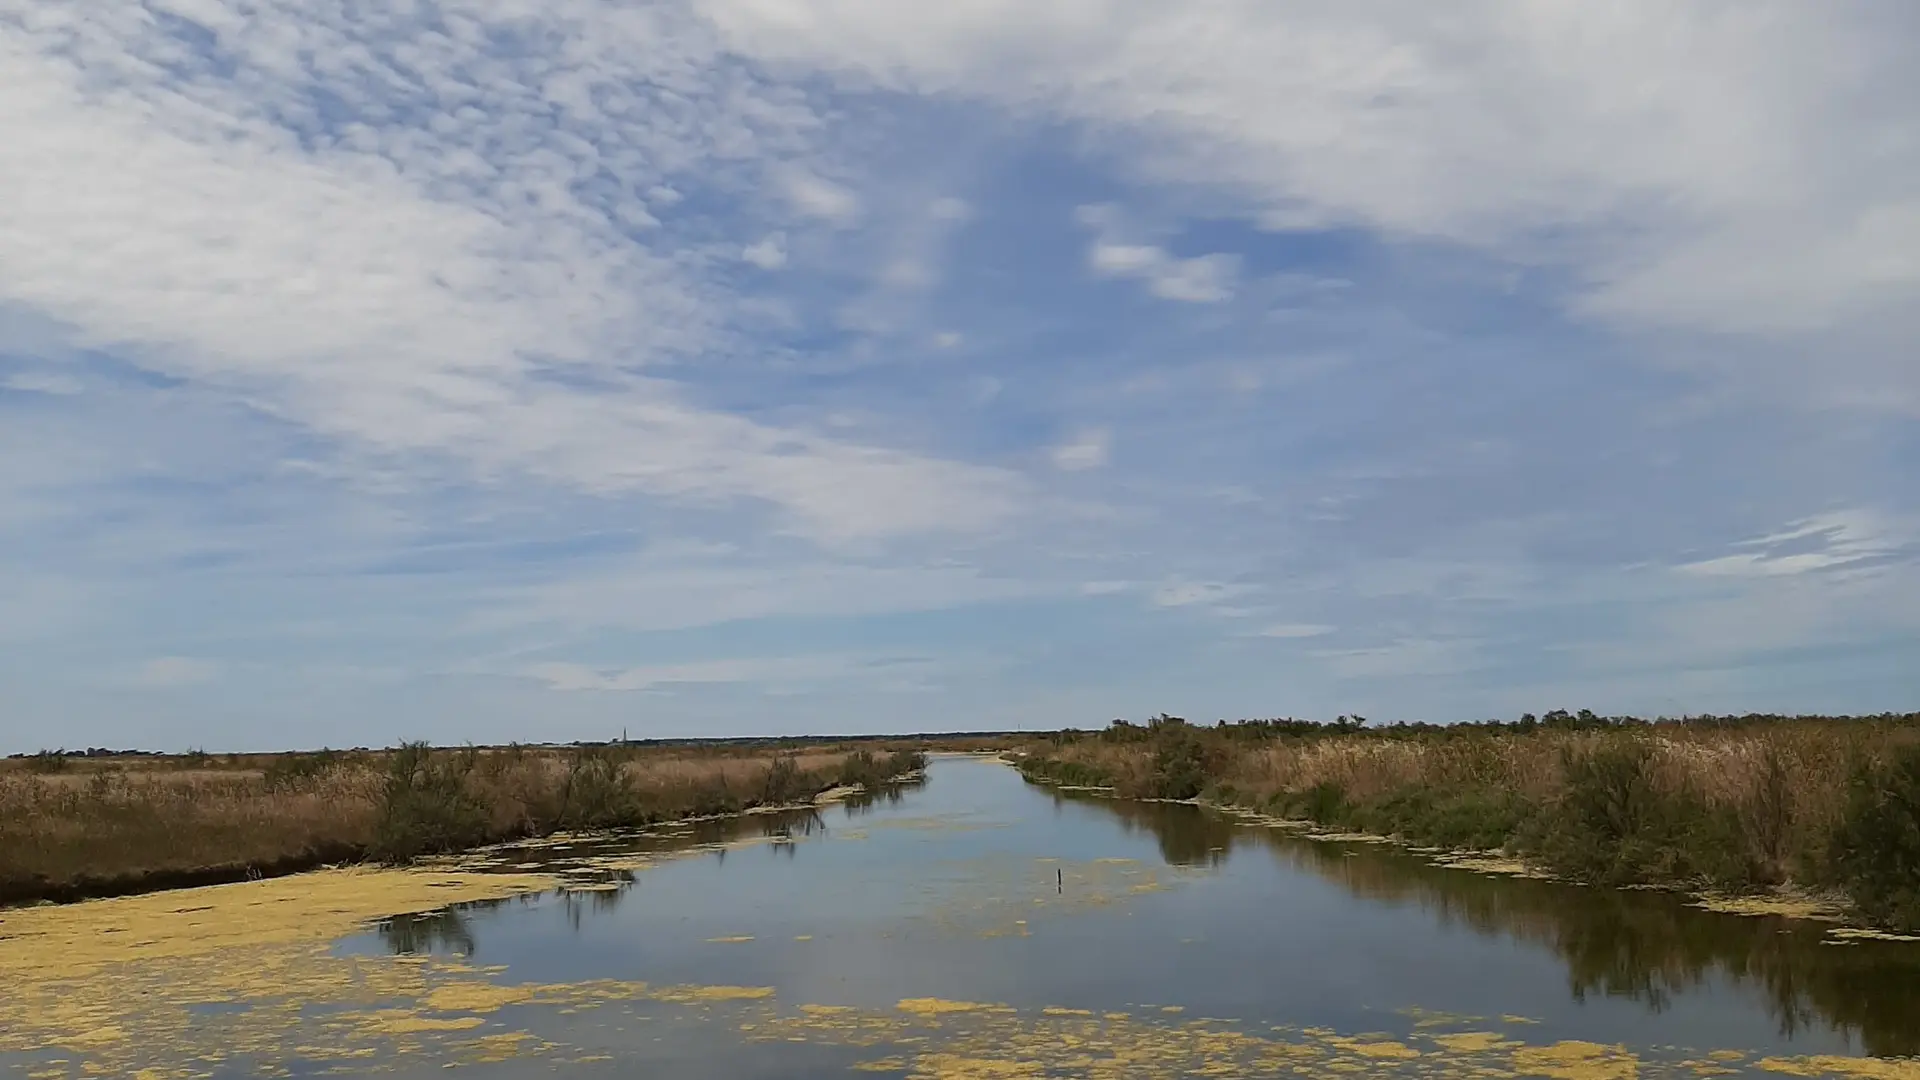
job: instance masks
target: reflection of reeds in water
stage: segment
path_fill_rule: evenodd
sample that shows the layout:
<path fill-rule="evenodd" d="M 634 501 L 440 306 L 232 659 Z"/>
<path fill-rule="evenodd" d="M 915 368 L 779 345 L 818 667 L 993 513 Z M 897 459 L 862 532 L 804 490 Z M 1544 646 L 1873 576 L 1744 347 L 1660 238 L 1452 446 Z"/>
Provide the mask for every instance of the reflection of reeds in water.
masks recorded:
<path fill-rule="evenodd" d="M 1783 1035 L 1824 1027 L 1853 1034 L 1872 1055 L 1920 1055 L 1920 948 L 1909 943 L 1864 941 L 1844 946 L 1826 944 L 1823 924 L 1774 918 L 1722 915 L 1691 907 L 1671 895 L 1625 890 L 1604 890 L 1451 869 L 1377 845 L 1330 843 L 1304 839 L 1280 830 L 1238 823 L 1205 808 L 1059 795 L 1113 812 L 1127 828 L 1153 830 L 1170 862 L 1190 861 L 1203 847 L 1216 862 L 1237 848 L 1262 847 L 1294 868 L 1313 873 L 1369 900 L 1416 906 L 1448 926 L 1463 926 L 1483 935 L 1524 941 L 1551 950 L 1566 966 L 1570 992 L 1577 1000 L 1592 995 L 1629 999 L 1661 1012 L 1677 997 L 1721 979 L 1760 991 Z"/>
<path fill-rule="evenodd" d="M 1210 867 L 1224 863 L 1238 832 L 1236 824 L 1218 814 L 1196 813 L 1194 807 L 1161 803 L 1104 798 L 1101 802 L 1119 821 L 1128 834 L 1144 833 L 1153 836 L 1163 859 L 1171 865 Z M 1067 794 L 1055 793 L 1055 799 L 1063 803 L 1070 798 Z"/>
<path fill-rule="evenodd" d="M 925 780 L 923 775 L 909 779 L 890 781 L 864 787 L 861 791 L 847 796 L 841 803 L 848 817 L 864 815 L 878 808 L 895 807 L 901 804 L 908 794 L 924 786 Z"/>

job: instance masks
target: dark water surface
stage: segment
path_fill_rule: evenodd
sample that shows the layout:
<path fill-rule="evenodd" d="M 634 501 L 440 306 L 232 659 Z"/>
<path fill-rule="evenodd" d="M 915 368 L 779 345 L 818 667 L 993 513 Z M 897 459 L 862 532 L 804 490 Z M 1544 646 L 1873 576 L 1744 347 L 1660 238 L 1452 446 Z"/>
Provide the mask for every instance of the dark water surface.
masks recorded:
<path fill-rule="evenodd" d="M 1046 1009 L 1232 1022 L 1236 1030 L 1374 1033 L 1405 1039 L 1422 1030 L 1490 1031 L 1537 1046 L 1568 1040 L 1621 1045 L 1654 1059 L 1743 1050 L 1749 1063 L 1765 1056 L 1920 1054 L 1920 944 L 1833 941 L 1819 923 L 1705 913 L 1667 894 L 1594 890 L 1445 869 L 1380 845 L 1315 842 L 1189 806 L 1121 802 L 1027 785 L 1010 767 L 982 760 L 936 759 L 925 785 L 866 806 L 718 822 L 624 845 L 662 849 L 783 833 L 773 841 L 692 854 L 625 876 L 604 891 L 554 894 L 394 921 L 337 945 L 340 952 L 464 955 L 503 983 L 575 984 L 597 980 L 644 981 L 651 985 L 772 987 L 763 1015 L 651 1003 L 613 1018 L 596 1010 L 502 1010 L 496 1017 L 577 1048 L 573 1068 L 612 1075 L 843 1076 L 853 1063 L 887 1056 L 882 1035 L 765 1035 L 774 1007 L 851 1006 L 880 1015 L 908 998 L 1004 1004 L 1043 1017 Z M 1107 1075 L 1053 1065 L 1026 1072 L 911 1064 L 938 1049 L 938 1035 L 897 1033 L 908 1049 L 893 1075 Z M 552 1064 L 510 1060 L 475 1067 L 501 1076 L 544 1073 Z"/>

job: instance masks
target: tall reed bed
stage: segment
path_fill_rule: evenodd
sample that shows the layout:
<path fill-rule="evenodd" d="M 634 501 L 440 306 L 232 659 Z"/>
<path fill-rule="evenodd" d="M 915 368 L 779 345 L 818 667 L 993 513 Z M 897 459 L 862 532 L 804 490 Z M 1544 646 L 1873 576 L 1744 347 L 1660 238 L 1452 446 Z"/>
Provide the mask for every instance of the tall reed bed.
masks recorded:
<path fill-rule="evenodd" d="M 841 784 L 877 785 L 922 766 L 918 751 L 811 747 L 792 752 L 760 748 L 517 747 L 447 750 L 409 743 L 394 750 L 227 757 L 66 758 L 55 765 L 44 754 L 0 764 L 0 902 L 65 897 L 225 879 L 366 857 L 393 861 L 564 829 L 615 828 L 804 801 Z"/>
<path fill-rule="evenodd" d="M 1091 734 L 1062 733 L 1027 756 L 1021 766 L 1034 779 L 1111 786 L 1122 797 L 1196 797 L 1312 820 L 1326 827 L 1396 835 L 1415 842 L 1461 847 L 1505 848 L 1534 857 L 1569 877 L 1601 884 L 1662 884 L 1733 890 L 1791 885 L 1844 889 L 1867 917 L 1891 925 L 1920 926 L 1920 715 L 1855 718 L 1713 718 L 1668 723 L 1550 713 L 1550 720 L 1510 724 L 1368 728 L 1352 722 L 1324 726 L 1289 722 L 1197 727 L 1171 717 Z"/>

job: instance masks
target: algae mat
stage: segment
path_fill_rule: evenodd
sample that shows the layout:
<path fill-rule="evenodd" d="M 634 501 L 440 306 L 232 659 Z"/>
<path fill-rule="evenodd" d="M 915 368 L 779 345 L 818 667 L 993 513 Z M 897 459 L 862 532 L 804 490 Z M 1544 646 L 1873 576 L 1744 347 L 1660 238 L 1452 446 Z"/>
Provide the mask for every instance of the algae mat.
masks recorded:
<path fill-rule="evenodd" d="M 280 1075 L 317 1068 L 359 1073 L 425 1065 L 535 1071 L 617 1065 L 617 1038 L 651 1025 L 704 1027 L 723 1057 L 726 1044 L 807 1043 L 832 1051 L 848 1070 L 926 1078 L 1343 1075 L 1358 1076 L 1540 1076 L 1584 1080 L 1645 1076 L 1719 1076 L 1739 1069 L 1741 1054 L 1646 1058 L 1625 1048 L 1573 1042 L 1533 1045 L 1465 1017 L 1424 1020 L 1397 1034 L 1258 1027 L 1217 1019 L 1181 1020 L 1171 1007 L 1100 1013 L 1063 1006 L 1028 1008 L 927 997 L 903 999 L 892 1010 L 777 1001 L 770 987 L 661 985 L 603 980 L 557 984 L 506 982 L 502 970 L 442 957 L 339 955 L 330 943 L 378 918 L 545 893 L 561 880 L 546 874 L 360 869 L 5 913 L 0 919 L 0 1053 L 18 1057 L 11 1067 L 41 1077 L 74 1075 L 209 1076 L 227 1073 Z M 1920 1078 L 1920 1069 L 1903 1062 L 1811 1058 L 1762 1060 L 1751 1066 L 1784 1074 Z M 592 1015 L 564 1025 L 563 1039 L 549 1019 Z"/>

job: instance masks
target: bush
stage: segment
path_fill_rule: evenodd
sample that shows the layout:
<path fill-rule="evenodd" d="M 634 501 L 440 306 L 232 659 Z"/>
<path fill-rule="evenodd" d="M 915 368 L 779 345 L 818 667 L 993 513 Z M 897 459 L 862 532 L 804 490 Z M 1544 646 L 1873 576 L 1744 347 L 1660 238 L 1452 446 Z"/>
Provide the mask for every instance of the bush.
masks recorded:
<path fill-rule="evenodd" d="M 569 763 L 560 816 L 561 827 L 572 829 L 612 828 L 643 823 L 644 816 L 637 798 L 628 781 L 622 761 L 604 746 L 582 746 L 576 749 Z"/>
<path fill-rule="evenodd" d="M 1180 800 L 1197 798 L 1207 784 L 1208 773 L 1200 742 L 1184 730 L 1183 724 L 1158 738 L 1154 754 L 1149 793 L 1151 797 Z"/>
<path fill-rule="evenodd" d="M 882 756 L 864 748 L 852 752 L 844 759 L 839 776 L 841 786 L 859 786 L 871 790 L 925 767 L 926 758 L 924 754 L 908 750 L 895 751 Z"/>
<path fill-rule="evenodd" d="M 324 749 L 313 753 L 296 753 L 277 756 L 263 770 L 263 783 L 269 791 L 289 790 L 319 779 L 340 765 L 342 755 L 332 750 Z"/>
<path fill-rule="evenodd" d="M 1038 756 L 1031 756 L 1021 760 L 1018 765 L 1019 770 L 1030 779 L 1071 787 L 1113 787 L 1115 777 L 1095 766 L 1084 763 Z"/>
<path fill-rule="evenodd" d="M 1864 916 L 1880 924 L 1903 929 L 1920 929 L 1920 747 L 1900 747 L 1885 764 L 1857 766 L 1850 780 L 1846 807 L 1832 844 L 1835 875 Z"/>
<path fill-rule="evenodd" d="M 1735 811 L 1714 810 L 1689 793 L 1661 791 L 1653 772 L 1653 746 L 1638 737 L 1609 743 L 1583 753 L 1563 752 L 1565 787 L 1558 802 L 1536 818 L 1521 838 L 1522 845 L 1557 870 L 1579 880 L 1608 885 L 1672 882 L 1734 887 L 1753 884 L 1755 869 L 1746 854 L 1748 846 Z"/>
<path fill-rule="evenodd" d="M 454 852 L 475 846 L 487 840 L 488 822 L 486 807 L 467 790 L 467 779 L 478 757 L 474 750 L 438 754 L 424 742 L 402 744 L 393 754 L 370 855 L 388 862 L 402 862 L 426 854 Z"/>
<path fill-rule="evenodd" d="M 812 793 L 808 790 L 808 777 L 802 774 L 795 759 L 788 754 L 778 757 L 769 765 L 763 781 L 759 800 L 762 805 L 782 805 L 798 801 Z"/>
<path fill-rule="evenodd" d="M 27 758 L 25 767 L 31 772 L 41 774 L 57 774 L 68 770 L 72 764 L 66 751 L 41 750 Z"/>

